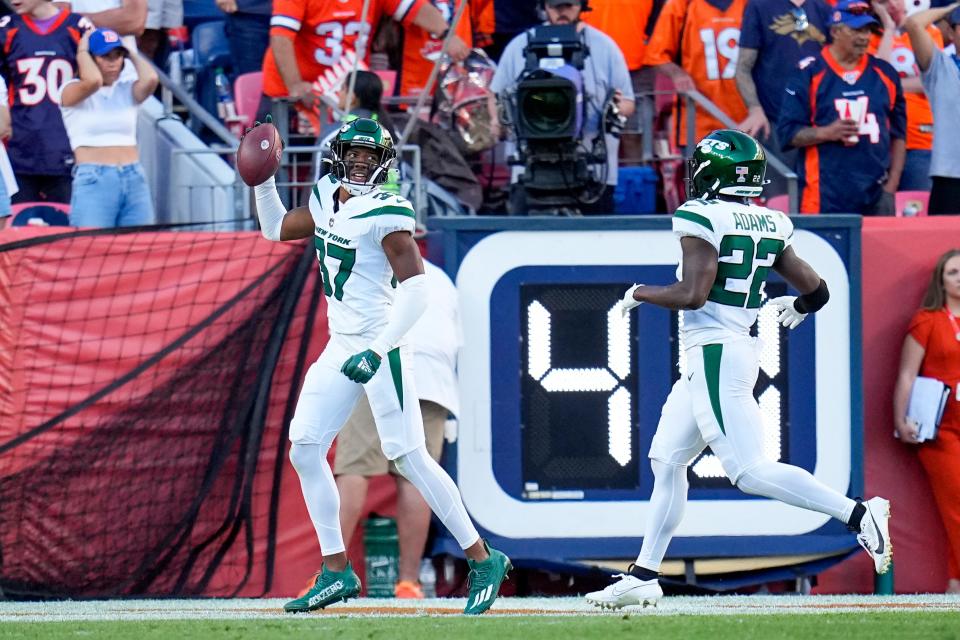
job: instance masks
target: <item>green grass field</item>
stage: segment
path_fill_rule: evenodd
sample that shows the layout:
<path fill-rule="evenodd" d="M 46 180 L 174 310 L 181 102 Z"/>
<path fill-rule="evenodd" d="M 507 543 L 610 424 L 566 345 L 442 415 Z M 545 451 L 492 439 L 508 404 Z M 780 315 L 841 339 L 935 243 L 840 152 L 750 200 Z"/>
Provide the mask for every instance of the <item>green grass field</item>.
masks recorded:
<path fill-rule="evenodd" d="M 616 612 L 598 610 L 577 597 L 533 598 L 499 598 L 489 613 L 476 618 L 461 615 L 465 599 L 436 599 L 420 601 L 385 599 L 356 599 L 312 614 L 294 615 L 282 613 L 282 599 L 128 600 L 40 602 L 0 602 L 0 640 L 35 638 L 49 639 L 218 640 L 236 639 L 401 640 L 523 640 L 640 639 L 773 640 L 784 638 L 810 640 L 898 640 L 902 638 L 928 638 L 960 640 L 960 597 L 939 595 L 891 596 L 758 596 L 668 597 L 655 608 L 630 608 Z"/>
<path fill-rule="evenodd" d="M 327 615 L 275 620 L 207 620 L 0 623 L 0 639 L 40 638 L 52 640 L 85 638 L 153 640 L 179 638 L 205 640 L 252 638 L 267 640 L 318 638 L 344 640 L 508 639 L 545 640 L 668 638 L 706 638 L 714 640 L 834 639 L 880 638 L 887 640 L 905 638 L 960 639 L 960 614 L 953 612 L 876 612 L 872 613 L 837 613 L 754 616 L 651 616 L 624 614 L 583 617 L 561 616 L 525 617 L 483 617 L 476 619 L 457 617 L 387 618 L 358 618 Z"/>

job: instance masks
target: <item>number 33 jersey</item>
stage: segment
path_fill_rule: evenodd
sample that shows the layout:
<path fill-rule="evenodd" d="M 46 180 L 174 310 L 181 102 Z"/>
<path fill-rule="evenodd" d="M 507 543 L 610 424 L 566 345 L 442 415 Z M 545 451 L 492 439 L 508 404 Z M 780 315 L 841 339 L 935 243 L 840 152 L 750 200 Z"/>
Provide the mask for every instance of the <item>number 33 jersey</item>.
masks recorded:
<path fill-rule="evenodd" d="M 730 342 L 747 336 L 758 315 L 767 273 L 785 249 L 791 245 L 794 228 L 788 217 L 781 212 L 754 205 L 718 200 L 689 200 L 674 213 L 672 224 L 674 233 L 680 238 L 690 236 L 705 240 L 715 248 L 719 256 L 717 274 L 706 303 L 701 309 L 683 312 L 682 336 L 684 347 Z M 680 280 L 683 266 L 681 261 L 677 275 Z"/>
<path fill-rule="evenodd" d="M 287 38 L 293 41 L 296 61 L 302 81 L 313 82 L 328 72 L 338 75 L 351 71 L 352 63 L 343 60 L 345 52 L 369 51 L 370 24 L 378 25 L 384 12 L 408 27 L 426 0 L 371 0 L 366 21 L 363 21 L 363 0 L 274 0 L 269 35 Z M 264 93 L 271 97 L 287 96 L 289 92 L 278 70 L 271 47 L 265 56 L 263 66 Z M 336 71 L 330 70 L 340 64 Z"/>
<path fill-rule="evenodd" d="M 381 245 L 383 238 L 396 231 L 415 232 L 415 215 L 412 205 L 405 198 L 376 189 L 367 195 L 350 197 L 345 203 L 339 203 L 337 196 L 339 181 L 328 174 L 316 184 L 310 197 L 308 206 L 315 225 L 314 244 L 328 305 L 328 318 L 330 331 L 341 334 L 358 334 L 376 331 L 387 323 L 396 284 L 392 269 Z"/>

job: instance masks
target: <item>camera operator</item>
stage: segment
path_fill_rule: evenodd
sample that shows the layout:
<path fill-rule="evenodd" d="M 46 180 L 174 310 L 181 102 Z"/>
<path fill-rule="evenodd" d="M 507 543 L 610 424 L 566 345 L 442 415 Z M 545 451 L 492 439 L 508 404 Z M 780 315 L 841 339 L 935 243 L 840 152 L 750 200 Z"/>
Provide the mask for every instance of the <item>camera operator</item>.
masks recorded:
<path fill-rule="evenodd" d="M 545 25 L 573 25 L 584 48 L 582 66 L 578 74 L 582 81 L 582 105 L 572 105 L 576 110 L 584 106 L 582 128 L 576 141 L 578 157 L 586 158 L 591 178 L 597 188 L 576 188 L 565 190 L 574 205 L 566 208 L 581 213 L 613 213 L 613 190 L 617 183 L 619 141 L 609 125 L 631 116 L 636 108 L 631 79 L 623 54 L 611 38 L 580 20 L 581 13 L 589 10 L 586 0 L 539 0 L 540 8 L 546 19 Z M 536 27 L 515 37 L 504 50 L 490 87 L 502 104 L 508 104 L 529 71 L 526 54 Z M 531 171 L 529 161 L 526 167 L 513 167 L 511 183 L 511 213 L 524 213 L 528 209 L 537 209 L 532 199 L 529 205 L 520 176 Z M 594 157 L 595 141 L 604 131 L 605 158 Z M 492 106 L 491 115 L 494 132 L 501 129 L 496 107 Z M 550 66 L 541 58 L 540 67 L 550 70 Z M 537 186 L 529 181 L 535 179 L 528 175 L 525 179 L 530 187 Z"/>

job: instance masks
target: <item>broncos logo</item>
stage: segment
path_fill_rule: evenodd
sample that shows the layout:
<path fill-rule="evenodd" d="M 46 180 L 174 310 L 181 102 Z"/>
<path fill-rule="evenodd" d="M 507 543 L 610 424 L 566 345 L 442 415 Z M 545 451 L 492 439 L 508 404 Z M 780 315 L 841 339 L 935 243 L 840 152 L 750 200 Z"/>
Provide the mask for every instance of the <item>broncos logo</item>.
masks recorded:
<path fill-rule="evenodd" d="M 796 22 L 794 18 L 791 14 L 783 14 L 775 19 L 770 29 L 779 35 L 790 36 L 794 38 L 800 46 L 811 40 L 822 45 L 826 43 L 826 38 L 822 31 L 812 24 L 808 24 L 806 29 L 799 31 L 796 30 Z"/>

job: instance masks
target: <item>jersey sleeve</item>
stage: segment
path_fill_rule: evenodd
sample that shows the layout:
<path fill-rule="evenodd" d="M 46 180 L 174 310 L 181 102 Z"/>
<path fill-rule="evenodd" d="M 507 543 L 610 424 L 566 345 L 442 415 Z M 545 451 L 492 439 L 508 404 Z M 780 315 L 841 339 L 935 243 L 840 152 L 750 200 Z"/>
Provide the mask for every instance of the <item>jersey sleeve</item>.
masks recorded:
<path fill-rule="evenodd" d="M 416 228 L 416 216 L 412 204 L 402 196 L 392 195 L 382 204 L 368 212 L 355 216 L 355 218 L 370 217 L 374 219 L 371 233 L 377 244 L 381 244 L 384 237 L 391 233 L 398 231 L 406 231 L 412 234 Z"/>
<path fill-rule="evenodd" d="M 301 29 L 307 6 L 307 0 L 273 0 L 273 11 L 270 22 L 270 36 L 281 36 L 293 40 Z"/>
<path fill-rule="evenodd" d="M 783 150 L 787 150 L 792 148 L 791 142 L 798 131 L 811 125 L 810 88 L 810 74 L 808 68 L 801 68 L 794 71 L 787 83 L 776 128 L 776 134 Z"/>
<path fill-rule="evenodd" d="M 925 350 L 928 348 L 929 342 L 934 330 L 935 318 L 933 314 L 925 310 L 920 310 L 912 317 L 909 327 L 908 332 Z"/>
<path fill-rule="evenodd" d="M 653 66 L 676 61 L 681 47 L 680 38 L 686 11 L 689 5 L 688 0 L 668 0 L 656 22 L 653 33 L 645 52 L 644 64 Z"/>
<path fill-rule="evenodd" d="M 715 248 L 719 249 L 718 235 L 714 225 L 709 216 L 704 203 L 695 200 L 691 200 L 686 202 L 677 209 L 672 219 L 672 226 L 674 234 L 679 238 L 688 236 L 700 238 L 710 243 Z"/>
<path fill-rule="evenodd" d="M 423 5 L 427 4 L 429 0 L 381 0 L 382 9 L 391 15 L 393 19 L 401 23 L 405 26 L 411 26 L 413 22 Z"/>

